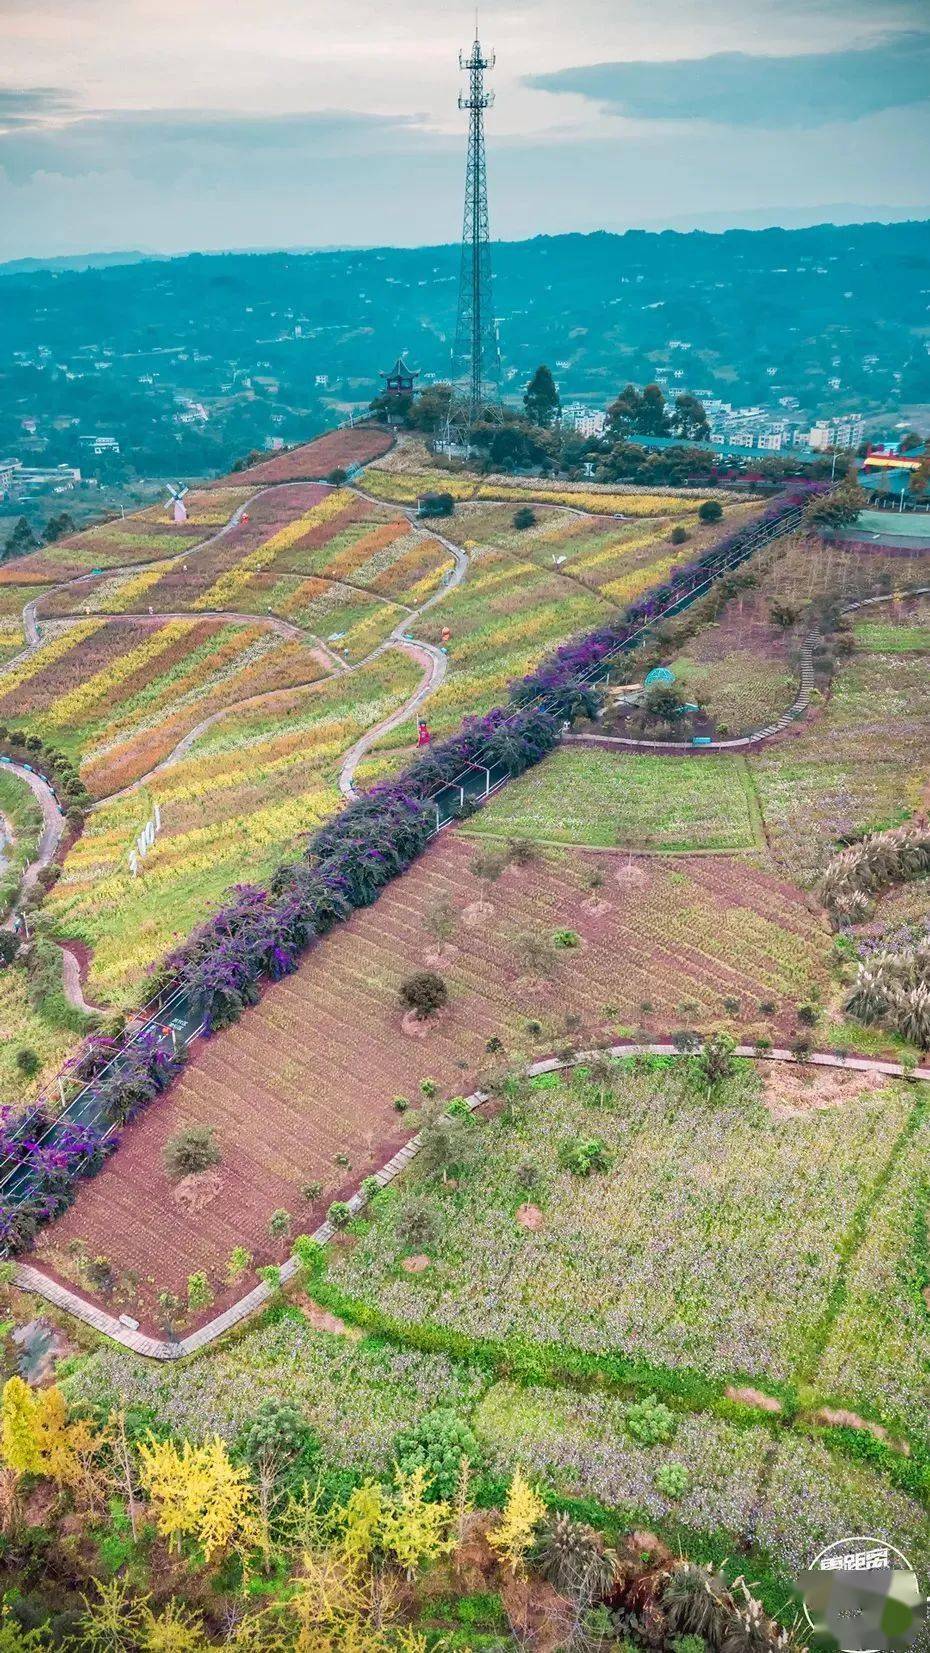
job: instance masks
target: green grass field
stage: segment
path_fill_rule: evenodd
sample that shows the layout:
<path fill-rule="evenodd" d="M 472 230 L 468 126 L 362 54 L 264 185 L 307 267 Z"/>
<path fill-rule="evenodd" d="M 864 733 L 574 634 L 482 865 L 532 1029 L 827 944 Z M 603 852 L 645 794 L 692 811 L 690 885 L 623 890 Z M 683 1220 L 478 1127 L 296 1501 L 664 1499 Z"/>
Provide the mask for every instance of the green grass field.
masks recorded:
<path fill-rule="evenodd" d="M 542 764 L 505 788 L 501 795 L 467 825 L 468 833 L 501 838 L 526 837 L 536 841 L 667 853 L 748 850 L 758 847 L 762 840 L 757 807 L 745 759 L 730 756 L 686 757 L 610 751 L 587 744 L 560 748 Z"/>

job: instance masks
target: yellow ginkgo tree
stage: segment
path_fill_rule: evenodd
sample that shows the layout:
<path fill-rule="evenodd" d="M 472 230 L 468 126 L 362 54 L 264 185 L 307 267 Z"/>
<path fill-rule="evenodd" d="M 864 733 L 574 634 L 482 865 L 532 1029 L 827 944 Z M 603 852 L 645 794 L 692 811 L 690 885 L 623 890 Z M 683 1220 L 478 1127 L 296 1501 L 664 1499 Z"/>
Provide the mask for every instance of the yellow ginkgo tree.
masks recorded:
<path fill-rule="evenodd" d="M 234 1543 L 246 1547 L 256 1540 L 256 1530 L 252 1492 L 247 1467 L 231 1463 L 225 1442 L 218 1435 L 197 1446 L 186 1439 L 179 1445 L 171 1440 L 159 1441 L 153 1436 L 139 1447 L 141 1483 L 151 1502 L 158 1531 L 177 1550 L 188 1537 L 202 1550 L 207 1563 Z"/>

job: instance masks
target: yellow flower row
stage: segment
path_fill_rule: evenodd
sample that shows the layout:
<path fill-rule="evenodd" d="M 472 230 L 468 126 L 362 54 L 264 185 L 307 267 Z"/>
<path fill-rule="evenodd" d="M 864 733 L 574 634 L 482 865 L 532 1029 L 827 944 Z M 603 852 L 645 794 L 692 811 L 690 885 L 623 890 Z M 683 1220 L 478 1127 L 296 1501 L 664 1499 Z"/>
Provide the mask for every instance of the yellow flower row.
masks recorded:
<path fill-rule="evenodd" d="M 350 490 L 336 489 L 300 517 L 287 524 L 260 545 L 247 554 L 231 569 L 222 574 L 212 586 L 195 601 L 193 608 L 211 610 L 228 607 L 237 594 L 248 586 L 251 576 L 269 567 L 280 553 L 289 549 L 311 530 L 331 520 L 355 500 Z"/>
<path fill-rule="evenodd" d="M 158 629 L 135 647 L 103 668 L 73 690 L 59 697 L 44 715 L 44 721 L 56 727 L 67 726 L 80 722 L 86 715 L 102 708 L 116 699 L 121 686 L 137 672 L 171 649 L 175 643 L 190 632 L 191 622 L 175 621 Z"/>
<path fill-rule="evenodd" d="M 49 667 L 56 664 L 82 643 L 101 629 L 102 621 L 92 620 L 71 626 L 45 641 L 27 658 L 17 665 L 0 672 L 0 695 L 6 695 L 25 684 Z"/>
<path fill-rule="evenodd" d="M 167 562 L 161 561 L 144 569 L 141 573 L 127 577 L 119 585 L 115 597 L 104 604 L 108 611 L 120 613 L 131 611 L 136 608 L 149 590 L 160 582 L 171 565 Z"/>
<path fill-rule="evenodd" d="M 627 494 L 608 490 L 602 493 L 591 489 L 575 490 L 554 488 L 542 484 L 538 486 L 488 482 L 479 484 L 478 498 L 490 500 L 526 500 L 572 507 L 596 514 L 620 514 L 633 517 L 666 516 L 681 516 L 695 513 L 701 501 L 695 497 L 671 494 Z"/>

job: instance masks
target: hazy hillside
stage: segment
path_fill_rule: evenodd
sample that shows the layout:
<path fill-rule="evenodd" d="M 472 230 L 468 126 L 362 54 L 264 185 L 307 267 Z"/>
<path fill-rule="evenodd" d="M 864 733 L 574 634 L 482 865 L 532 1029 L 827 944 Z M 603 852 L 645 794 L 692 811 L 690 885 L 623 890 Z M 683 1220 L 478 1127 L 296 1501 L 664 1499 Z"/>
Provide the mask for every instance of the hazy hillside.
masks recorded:
<path fill-rule="evenodd" d="M 59 428 L 68 416 L 122 438 L 125 463 L 142 470 L 216 468 L 271 434 L 291 441 L 331 422 L 332 408 L 367 399 L 400 348 L 428 375 L 446 375 L 457 300 L 459 249 L 448 247 L 297 254 L 193 256 L 92 269 L 6 275 L 0 312 L 0 451 L 21 451 L 22 418 L 37 419 L 36 445 L 45 459 L 66 460 L 75 455 L 77 427 Z M 786 230 L 563 236 L 495 247 L 496 305 L 508 386 L 515 393 L 540 359 L 551 362 L 565 394 L 605 400 L 622 382 L 664 376 L 677 385 L 744 403 L 794 396 L 810 414 L 855 407 L 878 413 L 930 399 L 930 224 L 923 222 Z M 180 397 L 201 405 L 207 416 L 184 420 Z"/>

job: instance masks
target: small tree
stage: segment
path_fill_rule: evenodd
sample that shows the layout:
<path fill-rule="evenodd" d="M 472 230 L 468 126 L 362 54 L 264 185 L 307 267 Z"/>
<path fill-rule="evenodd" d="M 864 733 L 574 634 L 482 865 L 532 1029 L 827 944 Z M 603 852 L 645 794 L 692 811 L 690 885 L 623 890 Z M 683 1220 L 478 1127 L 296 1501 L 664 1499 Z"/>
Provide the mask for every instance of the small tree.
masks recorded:
<path fill-rule="evenodd" d="M 187 1288 L 188 1307 L 193 1314 L 210 1306 L 213 1301 L 213 1295 L 206 1272 L 201 1271 L 195 1271 L 188 1277 Z"/>
<path fill-rule="evenodd" d="M 513 1475 L 504 1509 L 498 1523 L 490 1535 L 490 1544 L 515 1576 L 524 1573 L 526 1558 L 536 1539 L 537 1531 L 546 1515 L 546 1505 L 526 1479 L 518 1465 Z"/>
<path fill-rule="evenodd" d="M 402 981 L 399 990 L 400 1003 L 406 1010 L 414 1012 L 417 1020 L 425 1020 L 447 1005 L 449 996 L 445 981 L 437 972 L 429 970 L 424 970 L 413 973 Z"/>
<path fill-rule="evenodd" d="M 705 1041 L 698 1059 L 698 1066 L 709 1088 L 713 1089 L 730 1077 L 734 1071 L 734 1058 L 735 1042 L 729 1034 L 719 1031 L 710 1035 Z"/>
<path fill-rule="evenodd" d="M 699 520 L 707 525 L 719 522 L 723 515 L 723 508 L 719 501 L 712 499 L 702 503 L 698 511 Z"/>
<path fill-rule="evenodd" d="M 519 531 L 524 531 L 534 526 L 537 520 L 534 510 L 529 506 L 521 506 L 515 512 L 512 519 L 512 526 Z"/>
<path fill-rule="evenodd" d="M 507 864 L 507 857 L 498 850 L 486 849 L 476 854 L 470 864 L 470 870 L 481 883 L 481 902 L 484 907 L 490 906 L 490 889 L 504 871 Z"/>
<path fill-rule="evenodd" d="M 167 1142 L 163 1151 L 163 1160 L 167 1174 L 174 1180 L 190 1175 L 202 1173 L 221 1162 L 221 1155 L 215 1141 L 214 1127 L 192 1123 L 184 1126 Z"/>
<path fill-rule="evenodd" d="M 286 1209 L 280 1208 L 272 1213 L 268 1223 L 268 1229 L 269 1237 L 274 1241 L 279 1242 L 288 1238 L 292 1227 L 292 1216 Z"/>
<path fill-rule="evenodd" d="M 446 900 L 440 900 L 430 905 L 424 916 L 423 925 L 428 934 L 441 946 L 449 941 L 455 930 L 455 914 L 451 903 Z"/>
<path fill-rule="evenodd" d="M 547 428 L 551 425 L 561 406 L 559 395 L 551 370 L 546 365 L 539 365 L 528 385 L 523 399 L 527 417 L 533 424 Z"/>

